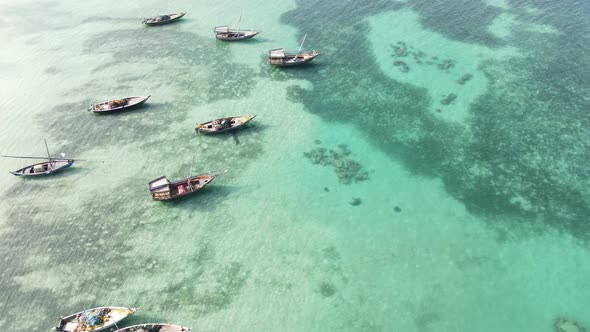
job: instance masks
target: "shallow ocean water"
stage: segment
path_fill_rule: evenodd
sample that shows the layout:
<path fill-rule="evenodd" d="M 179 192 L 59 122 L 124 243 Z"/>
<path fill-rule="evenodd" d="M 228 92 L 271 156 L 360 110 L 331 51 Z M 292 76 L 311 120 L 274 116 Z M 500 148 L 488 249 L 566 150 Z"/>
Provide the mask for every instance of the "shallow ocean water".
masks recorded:
<path fill-rule="evenodd" d="M 556 317 L 570 317 L 590 329 L 590 292 L 585 285 L 590 269 L 589 232 L 590 61 L 590 7 L 586 1 L 378 1 L 362 4 L 352 1 L 215 2 L 137 1 L 122 3 L 23 0 L 0 3 L 0 36 L 4 46 L 0 56 L 0 146 L 2 154 L 43 155 L 45 137 L 52 152 L 88 159 L 50 178 L 28 180 L 12 177 L 7 171 L 23 167 L 25 160 L 2 159 L 0 218 L 0 328 L 4 331 L 49 331 L 56 316 L 100 305 L 140 306 L 140 311 L 123 325 L 160 321 L 173 322 L 203 331 L 552 331 Z M 203 192 L 170 204 L 150 201 L 146 182 L 163 174 L 174 179 L 188 175 L 194 157 L 193 172 L 215 171 L 222 174 Z M 303 154 L 320 149 L 340 151 L 342 143 L 367 174 L 368 180 L 341 184 L 334 167 L 314 164 Z M 307 67 L 283 70 L 268 67 L 265 57 L 269 48 L 297 49 L 302 34 L 307 33 L 306 47 L 324 53 Z M 258 114 L 250 126 L 235 135 L 214 137 L 194 135 L 194 123 L 233 114 Z M 84 110 L 91 101 L 145 94 L 152 95 L 145 107 L 119 115 L 97 116 Z M 212 26 L 231 23 L 242 13 L 242 27 L 264 31 L 250 42 L 226 44 L 214 40 Z M 188 11 L 186 19 L 168 26 L 147 29 L 140 24 L 142 17 L 176 11 Z M 441 103 L 450 93 L 457 95 L 447 106 Z M 394 61 L 403 61 L 410 70 L 404 73 Z M 471 78 L 457 83 L 467 73 Z"/>

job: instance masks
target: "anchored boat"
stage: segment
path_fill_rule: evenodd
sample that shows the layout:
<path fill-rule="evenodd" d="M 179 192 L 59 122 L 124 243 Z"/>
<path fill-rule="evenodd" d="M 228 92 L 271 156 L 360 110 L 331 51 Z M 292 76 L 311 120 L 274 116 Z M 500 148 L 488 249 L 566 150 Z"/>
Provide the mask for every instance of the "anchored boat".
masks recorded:
<path fill-rule="evenodd" d="M 144 19 L 142 23 L 145 24 L 149 26 L 153 26 L 166 24 L 174 22 L 186 15 L 186 12 L 181 12 L 183 13 L 178 13 L 162 15 L 152 17 Z"/>
<path fill-rule="evenodd" d="M 94 332 L 103 331 L 113 326 L 118 328 L 116 324 L 137 311 L 137 308 L 115 307 L 97 307 L 66 316 L 67 317 L 59 317 L 54 330 L 58 332 Z"/>
<path fill-rule="evenodd" d="M 256 115 L 251 115 L 249 116 L 236 116 L 224 118 L 216 119 L 208 122 L 197 124 L 195 130 L 199 133 L 212 133 L 210 134 L 218 133 L 222 133 L 227 131 L 234 130 L 246 124 L 256 117 Z"/>
<path fill-rule="evenodd" d="M 209 184 L 215 179 L 216 175 L 209 173 L 194 176 L 190 176 L 184 179 L 173 182 L 169 181 L 165 175 L 149 182 L 148 188 L 153 199 L 159 201 L 169 200 L 192 194 L 202 189 Z"/>
<path fill-rule="evenodd" d="M 130 97 L 108 101 L 96 104 L 91 104 L 88 110 L 96 113 L 106 113 L 111 112 L 120 111 L 141 105 L 147 101 L 150 97 L 150 95 L 146 96 L 140 96 Z"/>
<path fill-rule="evenodd" d="M 237 24 L 237 28 L 233 29 L 226 26 L 219 26 L 214 28 L 215 35 L 218 40 L 229 41 L 233 41 L 244 40 L 252 38 L 261 32 L 260 31 L 252 30 L 240 30 L 239 25 L 241 20 L 241 16 L 239 16 Z"/>
<path fill-rule="evenodd" d="M 73 159 L 59 158 L 51 157 L 49 151 L 46 139 L 45 144 L 47 153 L 47 157 L 14 156 L 8 155 L 3 155 L 2 157 L 12 158 L 27 159 L 47 159 L 47 161 L 36 163 L 22 168 L 15 171 L 10 171 L 10 173 L 16 176 L 40 176 L 52 174 L 59 171 L 69 167 L 77 160 L 82 160 L 80 159 Z"/>
<path fill-rule="evenodd" d="M 321 54 L 314 50 L 310 51 L 301 51 L 306 38 L 307 34 L 305 34 L 300 45 L 299 49 L 296 53 L 290 52 L 292 53 L 287 52 L 282 48 L 270 50 L 269 53 L 269 64 L 277 66 L 292 66 L 301 65 L 311 61 Z"/>
<path fill-rule="evenodd" d="M 187 332 L 191 330 L 191 328 L 187 327 L 180 326 L 175 324 L 157 323 L 153 323 L 149 324 L 144 324 L 136 325 L 116 330 L 115 332 Z"/>

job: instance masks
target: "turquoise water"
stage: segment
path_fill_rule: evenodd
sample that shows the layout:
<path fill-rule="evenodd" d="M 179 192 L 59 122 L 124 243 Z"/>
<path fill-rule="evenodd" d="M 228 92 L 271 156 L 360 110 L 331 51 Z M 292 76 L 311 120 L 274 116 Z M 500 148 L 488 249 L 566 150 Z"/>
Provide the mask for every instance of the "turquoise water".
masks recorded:
<path fill-rule="evenodd" d="M 141 310 L 124 325 L 161 321 L 178 323 L 202 331 L 553 331 L 556 317 L 569 317 L 590 329 L 589 291 L 590 141 L 590 6 L 587 1 L 376 1 L 364 4 L 353 1 L 210 2 L 130 1 L 124 3 L 23 0 L 0 4 L 0 145 L 2 154 L 43 155 L 43 139 L 47 138 L 51 152 L 86 159 L 60 174 L 42 179 L 19 179 L 7 172 L 27 165 L 25 160 L 1 159 L 0 248 L 0 329 L 4 331 L 43 331 L 51 329 L 56 316 L 100 305 L 138 306 Z M 203 192 L 169 204 L 150 200 L 146 182 L 163 174 L 172 179 L 187 176 L 194 156 L 193 172 L 220 171 L 218 179 Z M 307 33 L 306 46 L 323 54 L 306 67 L 283 70 L 267 66 L 265 55 L 270 48 L 297 49 L 302 34 Z M 234 136 L 198 136 L 193 131 L 194 123 L 239 114 L 258 114 L 251 126 Z M 151 93 L 147 106 L 122 114 L 101 117 L 84 111 L 90 102 Z M 214 40 L 212 27 L 231 23 L 242 13 L 242 27 L 264 31 L 252 41 L 228 44 Z M 314 164 L 306 155 L 319 149 L 332 150 L 359 164 L 359 172 L 349 176 L 333 165 Z M 139 24 L 144 17 L 178 11 L 189 12 L 182 22 L 149 29 Z"/>

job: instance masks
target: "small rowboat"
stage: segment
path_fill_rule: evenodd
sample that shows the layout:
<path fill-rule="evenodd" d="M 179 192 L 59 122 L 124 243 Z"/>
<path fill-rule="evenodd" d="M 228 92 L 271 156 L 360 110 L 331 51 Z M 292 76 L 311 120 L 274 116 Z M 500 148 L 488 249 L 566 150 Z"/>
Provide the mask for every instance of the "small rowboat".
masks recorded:
<path fill-rule="evenodd" d="M 50 156 L 49 150 L 47 145 L 47 141 L 45 139 L 45 144 L 47 153 L 47 157 L 20 156 L 6 155 L 2 155 L 2 157 L 12 158 L 27 159 L 48 159 L 45 161 L 26 166 L 22 168 L 15 171 L 10 171 L 10 173 L 16 176 L 40 176 L 52 174 L 59 171 L 69 167 L 77 160 L 81 160 L 82 159 L 64 158 L 65 154 L 62 153 L 62 158 L 55 158 Z"/>
<path fill-rule="evenodd" d="M 163 15 L 156 16 L 144 19 L 142 23 L 147 25 L 149 26 L 153 26 L 166 24 L 174 22 L 186 15 L 186 12 L 181 12 L 183 13 L 178 13 Z"/>
<path fill-rule="evenodd" d="M 137 311 L 137 308 L 115 307 L 98 307 L 73 314 L 62 318 L 61 316 L 58 320 L 54 330 L 60 332 L 94 332 L 103 331 L 113 326 Z"/>
<path fill-rule="evenodd" d="M 39 176 L 48 175 L 64 169 L 70 167 L 74 163 L 74 159 L 54 159 L 52 158 L 47 161 L 27 166 L 18 170 L 14 171 L 10 171 L 10 173 L 16 176 Z"/>
<path fill-rule="evenodd" d="M 195 130 L 199 133 L 205 133 L 209 134 L 222 133 L 227 131 L 234 130 L 246 124 L 256 117 L 256 115 L 251 115 L 249 116 L 239 116 L 223 118 L 218 119 L 214 120 L 204 123 L 197 124 Z"/>
<path fill-rule="evenodd" d="M 158 201 L 169 200 L 192 194 L 202 189 L 209 184 L 215 179 L 216 175 L 211 173 L 201 174 L 202 175 L 190 176 L 187 178 L 173 182 L 171 182 L 164 176 L 160 177 L 149 182 L 148 188 L 153 199 Z"/>
<path fill-rule="evenodd" d="M 136 325 L 116 330 L 113 332 L 187 332 L 192 329 L 188 327 L 183 327 L 175 324 L 155 323 L 145 324 Z"/>
<path fill-rule="evenodd" d="M 105 113 L 124 110 L 141 105 L 147 101 L 150 97 L 150 95 L 146 96 L 141 96 L 129 97 L 115 100 L 107 101 L 97 104 L 91 104 L 88 110 L 96 113 Z"/>

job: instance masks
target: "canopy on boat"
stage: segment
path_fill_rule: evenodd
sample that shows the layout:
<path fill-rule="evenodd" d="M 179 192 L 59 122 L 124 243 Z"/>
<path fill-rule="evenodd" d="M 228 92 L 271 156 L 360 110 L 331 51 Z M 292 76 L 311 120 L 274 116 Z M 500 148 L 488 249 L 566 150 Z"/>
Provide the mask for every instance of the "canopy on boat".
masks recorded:
<path fill-rule="evenodd" d="M 164 176 L 161 177 L 156 179 L 149 182 L 149 189 L 151 193 L 164 192 L 169 191 L 169 185 L 170 183 L 168 179 Z"/>
<path fill-rule="evenodd" d="M 215 32 L 218 33 L 228 33 L 229 31 L 229 27 L 227 26 L 218 26 L 220 27 L 215 27 Z"/>
<path fill-rule="evenodd" d="M 281 49 L 274 49 L 270 51 L 269 56 L 272 58 L 284 58 L 285 56 L 285 52 L 283 48 L 279 48 Z"/>

